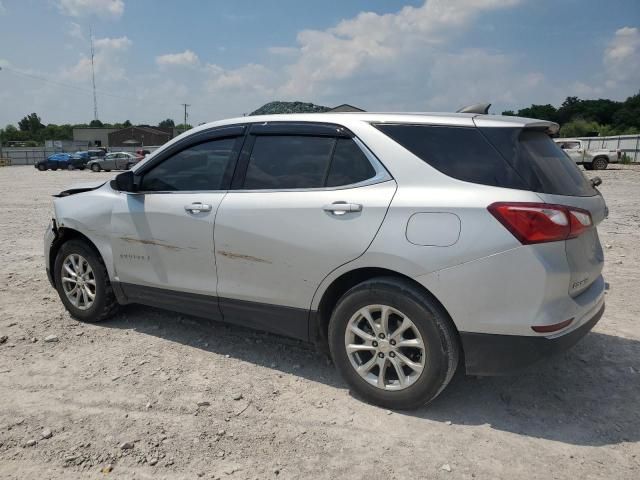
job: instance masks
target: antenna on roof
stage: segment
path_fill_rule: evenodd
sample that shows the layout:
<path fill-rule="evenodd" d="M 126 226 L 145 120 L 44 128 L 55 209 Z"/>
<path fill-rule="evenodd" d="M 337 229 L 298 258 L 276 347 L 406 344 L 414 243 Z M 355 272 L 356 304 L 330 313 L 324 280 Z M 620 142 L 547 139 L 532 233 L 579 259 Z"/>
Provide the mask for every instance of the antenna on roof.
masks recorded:
<path fill-rule="evenodd" d="M 484 114 L 488 114 L 491 103 L 479 103 L 474 105 L 465 106 L 456 111 L 456 113 L 469 113 Z"/>

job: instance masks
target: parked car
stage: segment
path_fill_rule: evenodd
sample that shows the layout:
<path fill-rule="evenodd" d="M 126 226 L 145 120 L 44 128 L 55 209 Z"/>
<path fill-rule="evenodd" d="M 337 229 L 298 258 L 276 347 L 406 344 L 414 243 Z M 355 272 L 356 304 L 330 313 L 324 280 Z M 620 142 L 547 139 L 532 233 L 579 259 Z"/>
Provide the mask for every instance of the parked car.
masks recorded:
<path fill-rule="evenodd" d="M 555 141 L 576 164 L 583 165 L 586 170 L 601 170 L 606 169 L 609 163 L 618 163 L 621 157 L 621 151 L 616 149 L 586 149 L 587 142 L 579 139 L 555 139 Z"/>
<path fill-rule="evenodd" d="M 478 114 L 431 114 L 325 113 L 246 117 L 203 125 L 168 143 L 144 161 L 111 180 L 62 191 L 54 202 L 55 212 L 44 239 L 47 274 L 67 310 L 77 319 L 96 323 L 111 317 L 121 304 L 137 303 L 244 325 L 308 341 L 329 352 L 339 372 L 360 397 L 387 408 L 413 408 L 433 400 L 450 381 L 459 364 L 471 375 L 507 374 L 571 346 L 591 330 L 604 312 L 603 253 L 596 228 L 608 213 L 604 198 L 551 139 L 559 125 L 545 121 Z"/>
<path fill-rule="evenodd" d="M 114 170 L 128 170 L 139 161 L 144 158 L 128 152 L 113 152 L 111 153 L 107 153 L 104 157 L 91 160 L 87 163 L 87 167 L 96 172 L 103 170 L 107 171 Z"/>
<path fill-rule="evenodd" d="M 81 157 L 67 153 L 56 153 L 49 156 L 45 159 L 37 162 L 34 165 L 37 170 L 44 171 L 50 169 L 54 171 L 58 169 L 85 169 L 85 162 Z"/>
<path fill-rule="evenodd" d="M 150 154 L 150 151 L 146 149 L 138 149 L 137 151 L 136 149 L 136 154 L 142 157 L 146 157 L 146 155 Z"/>

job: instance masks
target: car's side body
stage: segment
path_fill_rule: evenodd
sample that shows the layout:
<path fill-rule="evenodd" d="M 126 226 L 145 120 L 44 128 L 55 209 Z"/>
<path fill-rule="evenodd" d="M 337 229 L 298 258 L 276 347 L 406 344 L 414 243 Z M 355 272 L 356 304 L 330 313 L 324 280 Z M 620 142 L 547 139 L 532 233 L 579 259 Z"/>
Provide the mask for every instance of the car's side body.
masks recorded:
<path fill-rule="evenodd" d="M 42 160 L 35 162 L 34 166 L 36 169 L 43 170 L 51 169 L 52 170 L 74 168 L 84 168 L 86 161 L 76 154 L 62 153 L 55 153 Z"/>
<path fill-rule="evenodd" d="M 113 182 L 55 200 L 55 223 L 45 240 L 45 256 L 50 271 L 58 244 L 65 235 L 79 235 L 88 240 L 102 256 L 119 303 L 141 303 L 242 324 L 322 344 L 332 307 L 348 288 L 375 275 L 397 276 L 418 287 L 442 306 L 459 332 L 468 373 L 482 374 L 502 373 L 545 354 L 547 350 L 576 340 L 592 327 L 604 308 L 604 282 L 601 277 L 602 253 L 595 229 L 589 238 L 524 246 L 486 210 L 493 202 L 558 203 L 589 209 L 595 225 L 605 217 L 603 197 L 562 197 L 526 190 L 469 183 L 449 176 L 429 165 L 381 131 L 380 125 L 424 125 L 471 129 L 511 128 L 524 129 L 553 129 L 555 124 L 514 117 L 497 117 L 469 114 L 311 114 L 244 118 L 206 124 L 172 140 L 133 168 L 134 177 L 144 180 L 154 168 L 193 145 L 224 140 L 231 156 L 218 191 L 119 191 Z M 263 189 L 245 188 L 249 167 L 261 138 L 282 135 L 304 135 L 352 142 L 369 161 L 374 174 L 366 181 L 327 188 Z M 553 335 L 536 333 L 531 325 L 551 326 L 571 317 L 571 326 Z M 590 250 L 584 261 L 572 258 L 573 252 Z"/>

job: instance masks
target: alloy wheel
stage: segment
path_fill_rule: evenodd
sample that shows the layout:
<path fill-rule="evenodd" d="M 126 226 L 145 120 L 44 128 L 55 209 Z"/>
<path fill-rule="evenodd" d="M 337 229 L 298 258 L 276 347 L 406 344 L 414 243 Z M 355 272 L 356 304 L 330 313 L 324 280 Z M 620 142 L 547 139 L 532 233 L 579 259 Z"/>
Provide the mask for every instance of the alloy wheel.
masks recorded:
<path fill-rule="evenodd" d="M 360 376 L 370 384 L 380 389 L 394 391 L 406 389 L 418 379 L 424 370 L 426 354 L 425 345 L 417 326 L 404 314 L 395 308 L 385 305 L 369 305 L 358 310 L 349 320 L 345 333 L 345 346 L 351 365 Z"/>
<path fill-rule="evenodd" d="M 62 267 L 62 284 L 65 295 L 72 305 L 81 310 L 87 310 L 93 305 L 96 295 L 96 281 L 94 273 L 89 263 L 83 256 L 74 253 L 69 255 L 64 259 Z"/>

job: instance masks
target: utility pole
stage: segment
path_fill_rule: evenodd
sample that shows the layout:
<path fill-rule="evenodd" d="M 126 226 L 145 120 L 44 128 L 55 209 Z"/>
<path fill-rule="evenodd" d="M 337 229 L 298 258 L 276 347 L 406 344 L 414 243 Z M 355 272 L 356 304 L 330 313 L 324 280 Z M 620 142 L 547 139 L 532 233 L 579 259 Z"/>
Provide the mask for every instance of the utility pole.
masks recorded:
<path fill-rule="evenodd" d="M 92 28 L 90 26 L 90 35 L 91 57 L 92 83 L 93 91 L 94 115 L 94 120 L 98 120 L 98 112 L 96 92 L 95 76 L 94 59 L 94 49 L 92 32 Z"/>
<path fill-rule="evenodd" d="M 181 104 L 184 108 L 184 118 L 183 127 L 184 127 L 183 131 L 186 131 L 187 129 L 187 121 L 188 117 L 187 108 L 188 106 L 189 108 L 190 104 L 183 103 L 185 104 Z"/>

